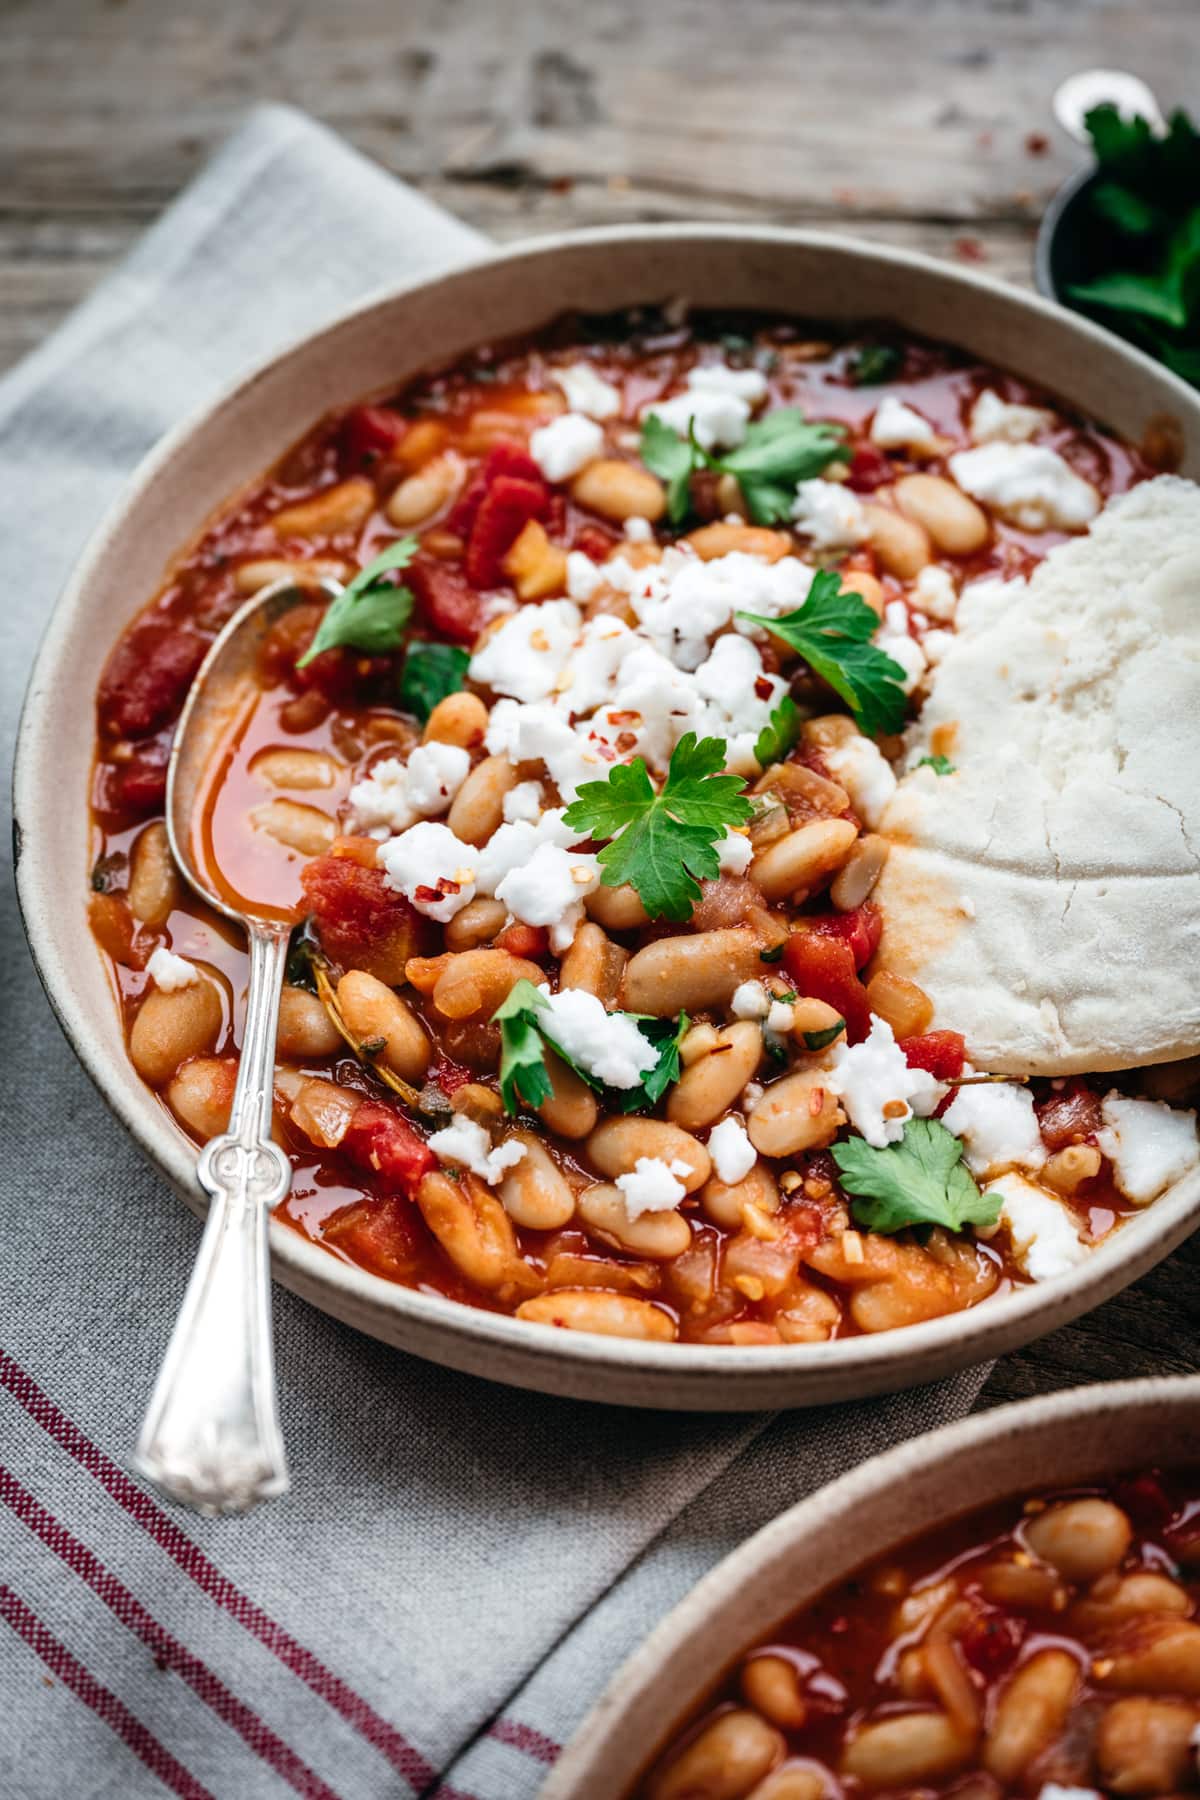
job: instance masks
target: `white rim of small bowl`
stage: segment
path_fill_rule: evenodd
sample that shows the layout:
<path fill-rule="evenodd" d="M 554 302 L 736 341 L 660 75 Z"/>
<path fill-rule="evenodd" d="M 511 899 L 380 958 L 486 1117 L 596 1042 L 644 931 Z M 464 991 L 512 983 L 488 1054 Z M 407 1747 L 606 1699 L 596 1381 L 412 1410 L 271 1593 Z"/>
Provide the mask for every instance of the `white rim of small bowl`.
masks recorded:
<path fill-rule="evenodd" d="M 1069 1278 L 1012 1290 L 967 1311 L 895 1330 L 811 1345 L 739 1347 L 649 1343 L 564 1330 L 490 1312 L 386 1281 L 340 1259 L 288 1226 L 271 1222 L 272 1271 L 285 1285 L 350 1324 L 418 1355 L 540 1391 L 683 1410 L 756 1410 L 783 1402 L 804 1405 L 903 1388 L 1002 1354 L 1096 1307 L 1163 1259 L 1191 1232 L 1200 1208 L 1200 1169 L 1170 1189 L 1093 1253 Z M 126 515 L 151 497 L 157 479 L 195 434 L 282 365 L 317 350 L 349 326 L 427 290 L 477 278 L 498 267 L 548 264 L 565 251 L 642 243 L 686 249 L 716 243 L 825 252 L 935 278 L 968 297 L 976 291 L 1069 334 L 1152 381 L 1200 431 L 1200 400 L 1190 388 L 1131 346 L 1042 297 L 922 255 L 826 232 L 733 225 L 644 225 L 596 228 L 521 241 L 434 274 L 380 289 L 257 364 L 172 428 L 139 464 L 92 534 L 56 602 L 32 668 L 19 726 L 14 772 L 14 843 L 18 897 L 33 958 L 53 1012 L 105 1102 L 194 1212 L 203 1216 L 203 1197 L 194 1182 L 195 1150 L 148 1088 L 130 1101 L 110 1087 L 104 1045 L 71 980 L 66 929 L 46 902 L 50 882 L 37 837 L 20 822 L 33 817 L 54 744 L 53 671 L 82 608 L 90 576 Z M 650 1377 L 646 1392 L 605 1394 L 591 1373 Z M 463 1342 L 468 1363 L 442 1351 L 453 1339 Z M 202 517 L 180 538 L 181 549 L 206 527 Z M 563 307 L 551 301 L 538 316 L 548 323 Z M 330 394 L 328 405 L 350 403 L 358 396 Z M 393 1331 L 379 1329 L 387 1316 L 397 1321 Z M 102 640 L 105 657 L 117 638 Z M 484 1370 L 471 1347 L 488 1357 Z M 709 1386 L 727 1390 L 709 1399 Z"/>
<path fill-rule="evenodd" d="M 623 1661 L 566 1744 L 537 1800 L 623 1800 L 746 1648 L 768 1639 L 775 1627 L 862 1568 L 939 1528 L 1002 1500 L 1036 1492 L 1041 1487 L 1097 1479 L 1158 1462 L 1153 1452 L 1105 1461 L 1105 1449 L 1079 1457 L 1074 1476 L 1042 1476 L 1019 1465 L 1014 1455 L 1012 1483 L 984 1482 L 982 1495 L 927 1519 L 913 1531 L 882 1535 L 826 1584 L 794 1602 L 781 1595 L 779 1613 L 764 1618 L 752 1633 L 705 1662 L 711 1672 L 690 1687 L 687 1696 L 669 1700 L 669 1721 L 642 1752 L 632 1774 L 613 1788 L 599 1764 L 612 1737 L 630 1729 L 629 1712 L 641 1702 L 652 1712 L 675 1659 L 703 1631 L 729 1595 L 744 1587 L 830 1522 L 854 1520 L 862 1505 L 890 1489 L 901 1490 L 913 1477 L 929 1483 L 964 1453 L 1012 1440 L 1016 1452 L 1023 1438 L 1074 1427 L 1089 1419 L 1131 1416 L 1149 1408 L 1194 1409 L 1197 1419 L 1195 1463 L 1200 1465 L 1200 1374 L 1093 1384 L 1003 1405 L 921 1434 L 877 1455 L 796 1502 L 750 1536 L 705 1574 Z M 1173 1455 L 1167 1466 L 1186 1466 L 1185 1460 Z"/>

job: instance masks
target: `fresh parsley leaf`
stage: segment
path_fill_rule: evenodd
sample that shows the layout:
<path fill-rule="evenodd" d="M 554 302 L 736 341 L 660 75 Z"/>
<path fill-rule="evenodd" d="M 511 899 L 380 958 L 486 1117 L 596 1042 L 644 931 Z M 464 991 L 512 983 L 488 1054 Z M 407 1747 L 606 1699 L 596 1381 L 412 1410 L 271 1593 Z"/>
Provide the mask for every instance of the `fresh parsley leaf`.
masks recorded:
<path fill-rule="evenodd" d="M 1128 236 L 1141 237 L 1162 229 L 1164 224 L 1164 216 L 1159 208 L 1132 189 L 1118 182 L 1099 182 L 1092 191 L 1091 200 L 1093 209 L 1118 230 Z"/>
<path fill-rule="evenodd" d="M 921 758 L 916 766 L 921 767 L 927 766 L 931 767 L 937 776 L 946 776 L 956 772 L 956 767 L 948 757 L 940 753 L 928 755 Z"/>
<path fill-rule="evenodd" d="M 1099 275 L 1090 282 L 1071 285 L 1067 291 L 1072 299 L 1110 310 L 1143 315 L 1159 323 L 1179 329 L 1187 323 L 1187 313 L 1176 285 L 1165 276 L 1112 272 Z"/>
<path fill-rule="evenodd" d="M 851 380 L 855 386 L 877 385 L 892 380 L 898 372 L 903 360 L 902 352 L 891 344 L 868 344 L 863 347 L 851 361 L 848 370 Z"/>
<path fill-rule="evenodd" d="M 845 1028 L 845 1021 L 840 1017 L 835 1024 L 820 1030 L 802 1032 L 806 1050 L 813 1052 L 824 1049 L 841 1035 Z"/>
<path fill-rule="evenodd" d="M 687 1013 L 680 1013 L 678 1020 L 637 1016 L 638 1029 L 659 1052 L 659 1061 L 643 1079 L 642 1089 L 634 1104 L 656 1103 L 670 1085 L 679 1080 L 681 1072 L 680 1047 L 691 1023 Z M 622 1110 L 633 1110 L 629 1106 Z"/>
<path fill-rule="evenodd" d="M 398 648 L 413 607 L 413 596 L 407 588 L 381 579 L 390 571 L 405 567 L 417 552 L 417 540 L 411 536 L 393 542 L 354 577 L 329 605 L 308 651 L 296 663 L 302 668 L 326 650 L 344 646 L 371 655 L 384 654 Z"/>
<path fill-rule="evenodd" d="M 785 944 L 781 942 L 776 945 L 760 952 L 759 962 L 771 964 L 778 963 L 782 958 Z"/>
<path fill-rule="evenodd" d="M 673 525 L 681 523 L 690 509 L 690 478 L 695 469 L 701 466 L 692 439 L 682 437 L 651 412 L 643 421 L 640 445 L 641 458 L 646 467 L 665 483 L 668 515 Z"/>
<path fill-rule="evenodd" d="M 808 422 L 798 408 L 778 408 L 748 426 L 742 445 L 720 458 L 708 458 L 711 466 L 736 477 L 752 519 L 763 526 L 789 521 L 797 483 L 821 474 L 833 461 L 849 461 L 851 453 L 845 441 L 845 431 L 841 425 Z"/>
<path fill-rule="evenodd" d="M 906 707 L 902 667 L 870 641 L 879 619 L 859 594 L 841 592 L 841 579 L 835 571 L 818 571 L 799 610 L 774 618 L 740 611 L 735 617 L 763 628 L 789 645 L 849 704 L 864 732 L 872 736 L 895 733 L 903 723 Z"/>
<path fill-rule="evenodd" d="M 857 1136 L 831 1147 L 843 1188 L 853 1197 L 851 1209 L 857 1223 L 872 1231 L 892 1234 L 913 1225 L 940 1225 L 956 1233 L 968 1224 L 991 1226 L 998 1220 L 1002 1202 L 999 1196 L 983 1194 L 962 1162 L 963 1143 L 937 1120 L 912 1118 L 907 1122 L 902 1141 L 879 1150 Z"/>
<path fill-rule="evenodd" d="M 741 777 L 722 774 L 727 746 L 720 738 L 699 740 L 690 731 L 676 744 L 662 791 L 656 793 L 642 758 L 614 766 L 606 780 L 584 783 L 563 816 L 567 826 L 585 836 L 609 840 L 599 854 L 604 885 L 619 886 L 629 883 L 636 889 L 650 917 L 686 921 L 700 895 L 699 880 L 720 875 L 717 845 L 729 827 L 747 822 L 752 810 Z"/>
<path fill-rule="evenodd" d="M 402 707 L 423 722 L 442 699 L 461 690 L 470 658 L 470 652 L 457 646 L 426 640 L 417 640 L 409 643 L 400 672 L 399 699 Z"/>
<path fill-rule="evenodd" d="M 537 1016 L 547 1010 L 544 998 L 528 979 L 521 979 L 514 986 L 505 1000 L 493 1015 L 493 1022 L 499 1024 L 501 1032 L 500 1090 L 506 1111 L 510 1114 L 517 1112 L 521 1100 L 533 1109 L 550 1098 L 553 1090 L 545 1064 L 543 1038 Z"/>
<path fill-rule="evenodd" d="M 768 723 L 760 732 L 756 740 L 754 754 L 761 767 L 765 769 L 772 763 L 781 762 L 799 739 L 802 721 L 800 711 L 790 697 L 784 695 L 770 714 Z"/>

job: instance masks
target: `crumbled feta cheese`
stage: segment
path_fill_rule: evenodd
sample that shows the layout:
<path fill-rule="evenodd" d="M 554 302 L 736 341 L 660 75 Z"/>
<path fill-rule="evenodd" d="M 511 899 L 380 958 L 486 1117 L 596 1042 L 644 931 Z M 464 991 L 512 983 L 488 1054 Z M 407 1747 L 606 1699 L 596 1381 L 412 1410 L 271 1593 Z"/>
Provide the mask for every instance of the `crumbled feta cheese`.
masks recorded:
<path fill-rule="evenodd" d="M 381 843 L 376 856 L 387 886 L 405 895 L 418 911 L 441 923 L 446 923 L 475 897 L 479 850 L 460 841 L 446 825 L 424 821 Z"/>
<path fill-rule="evenodd" d="M 727 1186 L 741 1181 L 757 1163 L 757 1154 L 741 1121 L 729 1115 L 712 1129 L 709 1135 L 707 1146 L 717 1178 Z"/>
<path fill-rule="evenodd" d="M 730 1003 L 730 1009 L 736 1019 L 766 1019 L 771 1005 L 771 999 L 763 983 L 753 980 L 742 982 L 735 990 Z"/>
<path fill-rule="evenodd" d="M 563 823 L 563 809 L 549 809 L 534 822 L 521 820 L 504 823 L 496 829 L 477 857 L 476 886 L 481 894 L 494 895 L 510 873 L 526 866 L 540 847 L 549 846 L 568 849 L 580 836 Z"/>
<path fill-rule="evenodd" d="M 929 666 L 935 666 L 947 653 L 955 641 L 956 635 L 953 631 L 934 627 L 925 633 L 921 641 L 921 646 Z"/>
<path fill-rule="evenodd" d="M 634 1170 L 617 1176 L 616 1183 L 623 1197 L 627 1216 L 633 1221 L 644 1213 L 673 1210 L 686 1193 L 684 1182 L 677 1177 L 690 1175 L 689 1165 L 677 1160 L 667 1163 L 660 1158 L 638 1157 Z"/>
<path fill-rule="evenodd" d="M 575 602 L 583 603 L 589 600 L 598 587 L 604 584 L 606 578 L 603 568 L 583 552 L 571 551 L 567 555 L 566 588 L 568 597 Z"/>
<path fill-rule="evenodd" d="M 873 1147 L 882 1148 L 901 1139 L 908 1118 L 932 1114 L 946 1089 L 926 1071 L 910 1068 L 896 1041 L 892 1027 L 880 1017 L 874 1017 L 868 1038 L 852 1047 L 841 1040 L 833 1047 L 828 1084 L 830 1091 L 839 1096 L 853 1125 Z"/>
<path fill-rule="evenodd" d="M 894 600 L 885 605 L 883 621 L 875 633 L 875 644 L 898 664 L 904 672 L 901 685 L 906 693 L 911 693 L 928 666 L 923 647 L 910 633 L 908 612 L 902 600 Z"/>
<path fill-rule="evenodd" d="M 603 428 L 593 420 L 578 412 L 568 412 L 557 417 L 531 434 L 529 445 L 531 455 L 548 481 L 563 482 L 577 474 L 589 463 L 603 454 L 605 443 Z"/>
<path fill-rule="evenodd" d="M 574 715 L 589 714 L 611 697 L 614 681 L 626 657 L 639 646 L 639 637 L 621 618 L 602 613 L 585 624 L 560 681 L 556 696 L 560 704 Z"/>
<path fill-rule="evenodd" d="M 619 390 L 609 382 L 590 364 L 579 363 L 550 370 L 550 378 L 562 390 L 571 413 L 586 415 L 592 419 L 603 420 L 616 416 L 621 410 L 621 395 Z"/>
<path fill-rule="evenodd" d="M 747 1084 L 742 1094 L 740 1103 L 743 1111 L 747 1113 L 751 1113 L 761 1100 L 765 1091 L 764 1086 L 756 1081 Z"/>
<path fill-rule="evenodd" d="M 174 992 L 194 984 L 201 978 L 195 964 L 160 945 L 152 953 L 146 965 L 147 972 L 157 987 L 163 992 Z"/>
<path fill-rule="evenodd" d="M 743 833 L 727 829 L 725 837 L 717 846 L 719 864 L 722 874 L 743 875 L 753 858 L 754 850 L 749 837 Z"/>
<path fill-rule="evenodd" d="M 650 542 L 654 536 L 653 527 L 648 519 L 636 515 L 625 519 L 623 527 L 623 535 L 627 541 L 637 543 Z"/>
<path fill-rule="evenodd" d="M 1003 441 L 1017 443 L 1026 441 L 1054 422 L 1053 414 L 1044 409 L 1023 404 L 1005 402 L 994 390 L 986 389 L 977 397 L 970 414 L 970 435 L 976 443 Z"/>
<path fill-rule="evenodd" d="M 490 1185 L 496 1185 L 507 1171 L 526 1155 L 526 1146 L 513 1138 L 493 1148 L 487 1133 L 479 1123 L 461 1115 L 428 1139 L 429 1148 L 443 1161 L 469 1169 Z"/>
<path fill-rule="evenodd" d="M 940 441 L 933 427 L 927 419 L 893 395 L 885 395 L 876 409 L 870 430 L 870 437 L 873 443 L 884 449 L 936 449 Z"/>
<path fill-rule="evenodd" d="M 580 783 L 605 777 L 611 764 L 611 755 L 603 755 L 595 744 L 572 728 L 566 716 L 547 703 L 525 704 L 503 698 L 493 706 L 484 745 L 491 754 L 505 754 L 513 764 L 542 760 L 564 801 L 572 800 Z"/>
<path fill-rule="evenodd" d="M 1014 1172 L 987 1183 L 983 1191 L 989 1195 L 999 1195 L 1002 1201 L 999 1224 L 1007 1229 L 1015 1259 L 1032 1281 L 1044 1281 L 1066 1273 L 1087 1259 L 1089 1248 L 1081 1242 L 1076 1217 L 1062 1201 Z"/>
<path fill-rule="evenodd" d="M 418 815 L 409 798 L 406 766 L 401 758 L 387 758 L 376 763 L 367 777 L 351 786 L 348 797 L 352 827 L 360 833 L 379 837 L 403 831 L 416 821 Z"/>
<path fill-rule="evenodd" d="M 848 793 L 853 809 L 869 828 L 876 828 L 896 789 L 897 781 L 891 766 L 872 739 L 856 734 L 841 743 L 821 747 L 821 756 L 834 779 Z"/>
<path fill-rule="evenodd" d="M 819 478 L 799 482 L 790 513 L 797 531 L 809 538 L 817 550 L 833 550 L 856 547 L 866 539 L 868 529 L 866 513 L 857 494 L 843 484 Z"/>
<path fill-rule="evenodd" d="M 768 1030 L 778 1035 L 785 1035 L 791 1031 L 794 1023 L 794 1009 L 790 1004 L 774 999 L 770 1004 L 765 1023 Z"/>
<path fill-rule="evenodd" d="M 938 564 L 932 563 L 925 566 L 918 574 L 911 590 L 911 598 L 916 608 L 931 618 L 943 622 L 953 619 L 958 602 L 958 596 L 953 577 L 950 571 Z"/>
<path fill-rule="evenodd" d="M 733 394 L 753 405 L 766 398 L 768 391 L 768 383 L 765 375 L 758 369 L 734 369 L 722 362 L 698 364 L 691 369 L 687 377 L 689 387 L 694 390 Z"/>
<path fill-rule="evenodd" d="M 521 606 L 490 634 L 481 649 L 473 656 L 468 670 L 470 678 L 493 689 L 498 694 L 528 703 L 546 698 L 557 688 L 583 624 L 578 607 L 568 598 Z"/>
<path fill-rule="evenodd" d="M 445 811 L 465 780 L 470 769 L 470 754 L 465 748 L 432 740 L 415 748 L 410 755 L 406 767 L 406 781 L 409 802 L 417 814 L 431 816 Z"/>
<path fill-rule="evenodd" d="M 494 893 L 515 918 L 528 925 L 549 927 L 551 948 L 559 955 L 568 949 L 583 915 L 582 899 L 600 884 L 600 865 L 595 855 L 572 853 L 553 844 L 542 843 L 528 861 L 510 871 L 497 886 Z"/>
<path fill-rule="evenodd" d="M 1036 1170 L 1042 1168 L 1047 1154 L 1039 1129 L 1032 1094 L 1025 1087 L 1000 1081 L 960 1087 L 942 1117 L 945 1126 L 964 1141 L 964 1158 L 973 1175 L 984 1176 L 1015 1166 Z"/>
<path fill-rule="evenodd" d="M 1200 1158 L 1196 1112 L 1172 1109 L 1167 1103 L 1125 1097 L 1114 1090 L 1105 1096 L 1101 1106 L 1105 1126 L 1096 1139 L 1101 1150 L 1114 1164 L 1114 1181 L 1120 1192 L 1136 1205 L 1146 1205 L 1196 1166 Z"/>
<path fill-rule="evenodd" d="M 505 795 L 502 804 L 503 819 L 507 823 L 529 822 L 536 823 L 541 816 L 544 807 L 545 791 L 541 783 L 534 780 L 519 783 Z"/>
<path fill-rule="evenodd" d="M 583 989 L 563 989 L 553 995 L 545 983 L 538 990 L 548 1003 L 547 1034 L 580 1069 L 608 1085 L 624 1089 L 635 1088 L 658 1061 L 658 1052 L 626 1013 L 609 1013 L 597 997 Z"/>
<path fill-rule="evenodd" d="M 1083 529 L 1101 509 L 1101 498 L 1095 487 L 1076 473 L 1059 453 L 1047 446 L 999 441 L 957 453 L 948 460 L 952 477 L 964 491 L 991 506 L 1006 519 L 1029 531 Z"/>
<path fill-rule="evenodd" d="M 668 399 L 654 402 L 644 409 L 643 417 L 654 416 L 684 437 L 691 431 L 703 449 L 711 450 L 719 446 L 733 449 L 743 441 L 753 405 L 766 396 L 768 383 L 760 371 L 752 370 L 733 370 L 720 363 L 694 366 L 688 373 L 686 390 Z"/>

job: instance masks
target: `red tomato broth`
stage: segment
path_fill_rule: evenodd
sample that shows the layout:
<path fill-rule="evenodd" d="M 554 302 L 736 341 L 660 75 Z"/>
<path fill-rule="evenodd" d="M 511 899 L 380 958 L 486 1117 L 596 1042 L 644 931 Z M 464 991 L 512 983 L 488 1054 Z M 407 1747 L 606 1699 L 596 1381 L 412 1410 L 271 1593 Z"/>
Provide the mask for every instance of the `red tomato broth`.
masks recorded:
<path fill-rule="evenodd" d="M 562 410 L 557 390 L 544 387 L 551 364 L 586 360 L 623 391 L 625 418 L 670 387 L 713 348 L 683 328 L 588 341 L 589 321 L 567 321 L 537 342 L 481 351 L 466 366 L 422 376 L 383 403 L 337 411 L 318 423 L 261 482 L 216 519 L 178 565 L 168 586 L 130 631 L 157 620 L 208 641 L 244 599 L 237 571 L 253 560 L 341 563 L 347 575 L 401 534 L 385 513 L 393 491 L 421 462 L 412 447 L 423 429 L 433 456 L 453 452 L 466 471 L 456 491 L 418 526 L 418 572 L 458 582 L 480 507 L 472 492 L 498 441 L 511 437 L 513 480 L 529 487 L 520 447 L 530 427 Z M 206 866 L 219 869 L 223 891 L 299 916 L 299 875 L 309 858 L 247 828 L 247 815 L 274 796 L 254 773 L 264 750 L 282 747 L 332 758 L 336 780 L 318 793 L 280 789 L 280 797 L 334 812 L 375 761 L 410 750 L 420 730 L 386 703 L 397 660 L 331 652 L 309 671 L 294 671 L 295 644 L 263 669 L 263 690 L 213 785 L 203 827 Z M 511 1311 L 511 1303 L 464 1280 L 406 1196 L 387 1195 L 336 1151 L 318 1153 L 287 1121 L 279 1123 L 297 1174 L 280 1219 L 343 1259 L 411 1271 L 396 1279 L 476 1305 Z M 938 429 L 962 441 L 969 404 L 986 381 L 1014 401 L 1046 398 L 947 349 L 912 346 L 898 382 L 856 389 L 846 378 L 847 350 L 833 347 L 803 362 L 786 359 L 799 327 L 763 327 L 759 345 L 770 356 L 768 405 L 800 405 L 808 415 L 860 429 L 885 392 L 915 403 Z M 678 1300 L 673 1269 L 593 1240 L 575 1224 L 550 1234 L 518 1228 L 520 1257 L 541 1277 L 554 1253 L 588 1259 L 599 1273 L 616 1270 L 673 1320 L 680 1335 L 721 1342 L 735 1328 L 771 1330 L 769 1305 L 725 1289 L 719 1307 L 694 1315 Z M 246 961 L 232 930 L 189 897 L 160 930 L 137 929 L 130 963 L 111 965 L 128 1025 L 149 986 L 141 964 L 162 940 L 216 972 L 225 995 L 225 1023 L 211 1054 L 237 1052 Z M 100 735 L 93 803 L 97 857 L 126 856 L 152 810 L 131 806 L 122 798 L 121 777 L 141 743 L 108 730 Z M 374 485 L 374 506 L 357 529 L 280 538 L 270 522 L 276 513 L 364 474 Z M 1061 440 L 1087 459 L 1108 496 L 1151 472 L 1135 451 L 1062 413 Z M 597 553 L 624 542 L 610 522 L 555 488 L 549 512 L 529 496 L 526 517 L 542 512 L 554 542 Z M 1024 534 L 995 520 L 987 548 L 966 558 L 942 557 L 968 575 L 1019 572 L 1044 555 L 1061 533 Z M 802 1155 L 791 1158 L 798 1180 L 776 1217 L 791 1230 L 802 1206 L 842 1202 L 832 1164 Z M 470 1062 L 475 1081 L 493 1082 L 479 1033 L 452 1031 L 424 996 L 412 1002 L 440 1054 Z M 1104 1173 L 1080 1189 L 1075 1202 L 1098 1238 L 1130 1210 Z M 388 1253 L 344 1220 L 363 1203 L 387 1207 L 402 1252 Z M 719 1263 L 730 1234 L 698 1213 L 693 1197 L 682 1208 L 693 1227 L 692 1261 Z M 977 1247 L 978 1266 L 997 1293 L 1025 1280 L 1000 1241 Z M 342 1056 L 304 1063 L 307 1073 L 344 1079 L 364 1094 L 382 1092 L 360 1065 Z M 576 1190 L 597 1179 L 580 1145 L 559 1140 L 554 1149 Z M 829 899 L 820 895 L 792 910 L 794 925 L 812 918 L 815 956 Z M 625 950 L 688 929 L 660 922 L 637 933 L 611 933 Z M 427 583 L 413 574 L 417 605 L 410 637 L 429 633 Z M 839 1283 L 801 1262 L 809 1287 L 844 1299 Z M 889 453 L 892 476 L 942 465 Z M 539 955 L 553 982 L 556 964 L 525 937 L 517 953 Z M 845 1306 L 832 1335 L 859 1330 Z M 884 575 L 885 595 L 903 595 L 904 584 Z M 860 566 L 874 561 L 867 549 L 850 560 Z"/>
<path fill-rule="evenodd" d="M 1071 1501 L 1101 1499 L 1123 1509 L 1134 1534 L 1113 1574 L 1164 1574 L 1186 1592 L 1189 1621 L 1200 1612 L 1200 1468 L 1187 1468 L 1041 1492 L 961 1515 L 886 1553 L 767 1630 L 714 1683 L 691 1719 L 647 1767 L 629 1800 L 658 1800 L 669 1792 L 672 1766 L 718 1716 L 748 1706 L 743 1672 L 756 1657 L 775 1656 L 796 1670 L 810 1712 L 796 1729 L 770 1720 L 783 1735 L 782 1765 L 811 1760 L 825 1772 L 830 1800 L 882 1792 L 925 1795 L 1036 1796 L 1047 1781 L 1091 1792 L 1098 1786 L 1094 1741 L 1101 1709 L 1129 1696 L 1158 1694 L 1190 1702 L 1200 1722 L 1200 1688 L 1105 1687 L 1103 1650 L 1124 1628 L 1113 1618 L 1100 1625 L 1072 1613 L 1096 1583 L 1068 1580 L 1029 1548 L 1028 1527 L 1043 1514 Z M 952 1772 L 881 1784 L 860 1779 L 843 1768 L 847 1745 L 867 1722 L 939 1708 L 936 1689 L 906 1692 L 905 1652 L 920 1650 L 937 1618 L 965 1599 L 968 1617 L 954 1636 L 957 1658 L 978 1698 L 981 1722 L 978 1745 Z M 1082 1677 L 1066 1723 L 1011 1782 L 996 1783 L 982 1763 L 1005 1683 L 1040 1651 L 1065 1648 L 1078 1662 Z M 1044 1571 L 1059 1591 L 1050 1605 L 1002 1600 L 985 1591 L 988 1570 L 1000 1563 Z M 930 1596 L 930 1612 L 920 1620 L 900 1615 L 905 1601 L 920 1611 L 922 1594 Z M 1200 1784 L 1194 1752 L 1182 1787 L 1192 1793 Z M 731 1780 L 726 1800 L 741 1800 L 752 1792 Z M 709 1790 L 697 1784 L 687 1800 L 706 1800 Z M 1200 1675 L 1200 1627 L 1196 1628 L 1197 1670 Z M 1162 1617 L 1145 1608 L 1135 1618 Z M 922 1686 L 909 1672 L 908 1688 Z M 967 1788 L 974 1777 L 986 1785 Z"/>

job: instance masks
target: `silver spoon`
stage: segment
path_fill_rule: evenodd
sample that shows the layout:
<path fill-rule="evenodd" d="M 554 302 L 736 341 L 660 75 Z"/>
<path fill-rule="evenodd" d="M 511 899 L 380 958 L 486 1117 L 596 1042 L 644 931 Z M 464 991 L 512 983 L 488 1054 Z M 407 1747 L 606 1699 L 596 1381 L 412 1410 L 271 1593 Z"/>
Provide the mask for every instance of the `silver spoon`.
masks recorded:
<path fill-rule="evenodd" d="M 287 921 L 235 907 L 198 866 L 195 843 L 205 782 L 240 713 L 255 694 L 257 658 L 267 631 L 283 614 L 320 591 L 336 595 L 340 584 L 326 581 L 303 589 L 289 577 L 260 591 L 239 610 L 216 638 L 198 672 L 181 715 L 168 768 L 165 826 L 175 862 L 186 881 L 207 903 L 246 930 L 250 961 L 242 1046 L 228 1132 L 206 1143 L 197 1162 L 197 1177 L 210 1202 L 205 1230 L 190 1283 L 143 1422 L 134 1455 L 137 1468 L 170 1496 L 208 1515 L 239 1513 L 287 1491 L 289 1480 L 277 1409 L 269 1286 L 268 1223 L 271 1211 L 289 1192 L 293 1169 L 271 1136 L 277 1018 L 291 927 Z"/>

